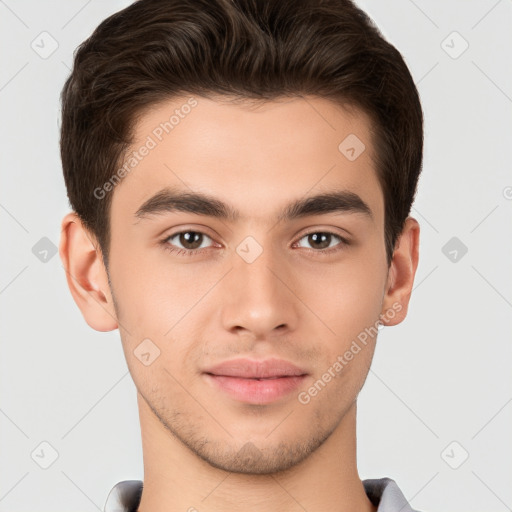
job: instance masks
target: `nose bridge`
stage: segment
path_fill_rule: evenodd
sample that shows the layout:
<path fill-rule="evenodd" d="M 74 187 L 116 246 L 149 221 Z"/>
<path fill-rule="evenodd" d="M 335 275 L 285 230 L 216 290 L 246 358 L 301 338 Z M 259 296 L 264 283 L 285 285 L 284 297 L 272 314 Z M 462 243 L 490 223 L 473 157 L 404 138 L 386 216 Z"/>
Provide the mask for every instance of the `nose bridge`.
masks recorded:
<path fill-rule="evenodd" d="M 260 297 L 266 300 L 277 295 L 278 280 L 275 275 L 278 264 L 271 248 L 267 246 L 260 251 L 246 243 L 237 248 L 237 253 L 239 257 L 235 264 L 235 271 L 240 283 L 243 283 L 254 299 Z M 249 246 L 249 251 L 241 256 L 240 253 Z"/>
<path fill-rule="evenodd" d="M 226 329 L 241 328 L 251 331 L 256 335 L 263 336 L 281 325 L 293 328 L 295 315 L 293 304 L 293 295 L 286 284 L 288 273 L 284 271 L 283 261 L 275 254 L 269 241 L 262 245 L 253 237 L 248 236 L 236 247 L 233 259 L 233 269 L 230 273 L 230 282 L 229 299 L 224 307 L 223 318 Z"/>

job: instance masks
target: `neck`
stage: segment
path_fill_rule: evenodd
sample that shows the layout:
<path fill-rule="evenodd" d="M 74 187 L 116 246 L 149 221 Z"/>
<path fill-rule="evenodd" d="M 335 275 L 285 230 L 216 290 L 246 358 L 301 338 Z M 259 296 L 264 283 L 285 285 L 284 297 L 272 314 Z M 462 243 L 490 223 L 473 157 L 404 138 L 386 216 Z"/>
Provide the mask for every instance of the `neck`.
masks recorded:
<path fill-rule="evenodd" d="M 321 446 L 305 460 L 285 472 L 262 475 L 232 473 L 213 467 L 196 455 L 163 426 L 142 397 L 138 394 L 139 411 L 141 424 L 144 470 L 144 485 L 138 512 L 210 512 L 217 511 L 227 512 L 243 510 L 247 512 L 266 511 L 292 512 L 302 510 L 322 510 L 336 512 L 376 512 L 376 507 L 369 501 L 357 472 L 356 459 L 356 402 L 351 406 L 338 426 Z"/>

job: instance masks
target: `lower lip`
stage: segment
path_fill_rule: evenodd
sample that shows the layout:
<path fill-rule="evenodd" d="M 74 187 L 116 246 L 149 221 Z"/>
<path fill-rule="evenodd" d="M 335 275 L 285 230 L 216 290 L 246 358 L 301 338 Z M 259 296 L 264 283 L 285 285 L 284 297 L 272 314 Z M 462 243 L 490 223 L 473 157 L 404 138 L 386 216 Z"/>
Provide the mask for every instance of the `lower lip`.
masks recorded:
<path fill-rule="evenodd" d="M 236 400 L 256 404 L 266 404 L 277 400 L 289 394 L 298 388 L 307 375 L 282 377 L 271 379 L 264 379 L 260 380 L 254 379 L 206 374 L 204 374 L 209 382 L 213 382 L 216 386 Z"/>

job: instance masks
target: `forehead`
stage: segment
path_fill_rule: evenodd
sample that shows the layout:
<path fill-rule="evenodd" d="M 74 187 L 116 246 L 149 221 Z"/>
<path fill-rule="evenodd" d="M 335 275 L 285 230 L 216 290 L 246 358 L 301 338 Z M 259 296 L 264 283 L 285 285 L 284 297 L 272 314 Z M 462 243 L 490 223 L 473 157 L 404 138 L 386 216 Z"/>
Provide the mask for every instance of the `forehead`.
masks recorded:
<path fill-rule="evenodd" d="M 134 128 L 133 143 L 125 155 L 123 180 L 114 189 L 112 211 L 117 210 L 133 216 L 143 202 L 160 190 L 169 186 L 189 192 L 200 191 L 230 203 L 244 217 L 265 219 L 290 200 L 320 192 L 343 189 L 365 197 L 377 217 L 383 209 L 382 195 L 375 170 L 370 118 L 358 109 L 343 107 L 329 100 L 315 97 L 289 98 L 268 102 L 243 102 L 231 103 L 228 98 L 209 98 L 187 95 L 154 105 L 140 116 Z"/>

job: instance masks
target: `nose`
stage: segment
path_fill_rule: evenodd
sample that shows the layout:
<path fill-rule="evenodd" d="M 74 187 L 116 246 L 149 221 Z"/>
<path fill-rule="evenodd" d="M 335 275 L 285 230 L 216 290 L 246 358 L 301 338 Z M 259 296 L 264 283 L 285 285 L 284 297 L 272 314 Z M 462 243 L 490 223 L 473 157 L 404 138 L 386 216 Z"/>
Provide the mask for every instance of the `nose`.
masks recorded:
<path fill-rule="evenodd" d="M 299 299 L 294 295 L 293 277 L 285 262 L 277 259 L 273 256 L 272 250 L 268 248 L 263 250 L 259 256 L 253 261 L 240 257 L 238 253 L 233 254 L 233 267 L 224 283 L 226 298 L 222 305 L 222 320 L 224 329 L 232 333 L 250 333 L 254 338 L 267 339 L 278 332 L 285 332 L 296 329 Z"/>

